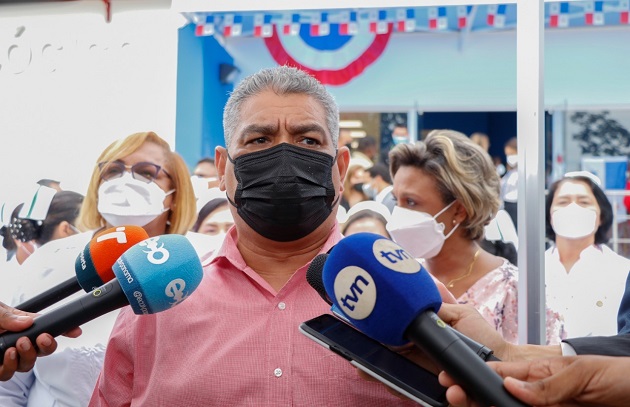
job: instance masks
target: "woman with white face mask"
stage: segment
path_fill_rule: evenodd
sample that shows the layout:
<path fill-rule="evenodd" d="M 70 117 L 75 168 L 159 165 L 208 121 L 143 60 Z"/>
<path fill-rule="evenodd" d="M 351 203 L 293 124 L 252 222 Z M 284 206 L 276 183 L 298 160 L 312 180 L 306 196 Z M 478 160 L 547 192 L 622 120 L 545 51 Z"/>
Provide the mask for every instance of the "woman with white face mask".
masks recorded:
<path fill-rule="evenodd" d="M 548 305 L 555 307 L 564 315 L 566 333 L 571 337 L 596 336 L 609 336 L 617 333 L 617 316 L 630 268 L 630 260 L 615 253 L 605 244 L 608 240 L 613 218 L 612 206 L 600 187 L 601 181 L 592 174 L 583 171 L 570 173 L 550 186 L 546 201 L 546 236 L 554 243 L 545 253 L 546 296 Z"/>
<path fill-rule="evenodd" d="M 393 192 L 397 200 L 397 204 L 388 223 L 387 228 L 392 238 L 412 255 L 422 259 L 427 270 L 447 287 L 459 302 L 473 305 L 496 330 L 509 342 L 517 343 L 517 268 L 507 260 L 484 251 L 477 242 L 484 236 L 484 228 L 495 215 L 499 208 L 500 180 L 488 154 L 463 134 L 449 130 L 437 130 L 430 133 L 425 140 L 414 145 L 406 144 L 396 146 L 389 154 L 390 168 L 393 178 Z M 547 343 L 557 343 L 561 338 L 561 324 L 556 313 L 548 311 Z"/>
<path fill-rule="evenodd" d="M 204 203 L 200 198 L 197 203 L 199 209 L 197 219 L 191 230 L 195 232 L 209 236 L 212 240 L 211 248 L 216 251 L 221 246 L 228 231 L 234 225 L 234 220 L 228 206 L 228 202 L 224 192 L 217 191 L 210 194 L 213 198 Z"/>

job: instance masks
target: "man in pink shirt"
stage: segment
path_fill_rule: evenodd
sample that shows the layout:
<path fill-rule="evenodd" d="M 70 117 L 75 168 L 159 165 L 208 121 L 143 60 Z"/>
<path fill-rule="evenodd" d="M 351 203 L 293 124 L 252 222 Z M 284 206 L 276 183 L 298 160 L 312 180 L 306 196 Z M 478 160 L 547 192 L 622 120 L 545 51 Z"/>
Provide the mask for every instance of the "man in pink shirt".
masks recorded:
<path fill-rule="evenodd" d="M 373 406 L 416 405 L 390 395 L 381 384 L 363 381 L 349 363 L 299 333 L 299 323 L 329 311 L 329 307 L 307 283 L 305 274 L 311 260 L 318 254 L 328 251 L 341 237 L 336 220 L 336 213 L 349 160 L 349 150 L 338 146 L 338 108 L 332 97 L 320 83 L 302 71 L 287 66 L 264 70 L 243 80 L 232 93 L 224 111 L 225 148 L 217 147 L 215 157 L 221 190 L 225 190 L 235 222 L 215 257 L 204 266 L 204 280 L 188 300 L 171 310 L 147 316 L 137 316 L 128 309 L 122 310 L 110 338 L 102 371 L 91 399 L 90 406 L 321 406 Z"/>

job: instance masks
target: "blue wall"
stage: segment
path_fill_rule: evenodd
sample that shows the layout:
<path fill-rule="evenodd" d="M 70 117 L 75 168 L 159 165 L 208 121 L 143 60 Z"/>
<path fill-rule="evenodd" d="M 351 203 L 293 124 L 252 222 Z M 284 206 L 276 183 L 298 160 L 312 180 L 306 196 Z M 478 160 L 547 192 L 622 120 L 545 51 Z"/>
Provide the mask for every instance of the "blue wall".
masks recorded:
<path fill-rule="evenodd" d="M 489 155 L 501 157 L 504 161 L 504 145 L 509 138 L 516 136 L 517 132 L 516 112 L 459 112 L 455 113 L 445 112 L 424 112 L 422 121 L 424 129 L 452 129 L 470 135 L 475 132 L 480 132 L 488 135 L 491 143 L 489 151 Z"/>
<path fill-rule="evenodd" d="M 177 85 L 176 128 L 176 150 L 184 159 L 191 170 L 200 158 L 205 157 L 214 158 L 214 147 L 224 144 L 222 121 L 222 110 L 234 85 L 222 85 L 219 80 L 219 63 L 234 63 L 233 59 L 213 36 L 198 37 L 194 34 L 194 25 L 187 25 L 179 30 Z"/>

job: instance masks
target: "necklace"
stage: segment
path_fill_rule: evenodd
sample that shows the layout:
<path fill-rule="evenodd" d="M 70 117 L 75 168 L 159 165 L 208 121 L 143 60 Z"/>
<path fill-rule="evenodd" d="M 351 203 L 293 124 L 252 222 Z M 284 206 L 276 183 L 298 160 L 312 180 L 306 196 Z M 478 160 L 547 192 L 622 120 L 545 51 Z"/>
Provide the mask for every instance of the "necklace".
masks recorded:
<path fill-rule="evenodd" d="M 469 276 L 472 272 L 475 263 L 478 256 L 480 252 L 479 248 L 475 253 L 466 273 L 463 275 L 459 277 L 453 279 L 449 281 L 446 285 L 447 288 L 451 288 L 453 287 L 455 282 L 459 281 Z"/>

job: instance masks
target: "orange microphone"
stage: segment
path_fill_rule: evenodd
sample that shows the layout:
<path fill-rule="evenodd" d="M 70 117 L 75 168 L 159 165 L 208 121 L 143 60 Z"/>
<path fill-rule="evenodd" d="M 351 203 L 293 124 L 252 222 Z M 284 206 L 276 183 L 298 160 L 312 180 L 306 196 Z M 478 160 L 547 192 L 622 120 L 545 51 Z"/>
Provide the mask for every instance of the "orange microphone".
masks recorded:
<path fill-rule="evenodd" d="M 75 276 L 14 307 L 29 312 L 38 312 L 63 299 L 81 290 L 88 292 L 114 279 L 115 277 L 112 267 L 118 258 L 131 247 L 149 237 L 145 230 L 138 226 L 121 226 L 108 229 L 93 237 L 78 256 L 75 262 Z"/>

